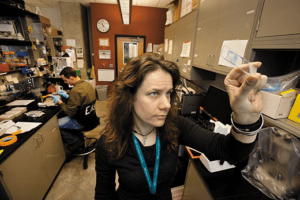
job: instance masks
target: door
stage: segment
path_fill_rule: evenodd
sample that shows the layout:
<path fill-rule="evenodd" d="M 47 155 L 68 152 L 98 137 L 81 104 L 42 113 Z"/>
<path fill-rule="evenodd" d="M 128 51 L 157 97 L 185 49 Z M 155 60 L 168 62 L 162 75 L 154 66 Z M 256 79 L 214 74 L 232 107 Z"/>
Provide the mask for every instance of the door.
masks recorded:
<path fill-rule="evenodd" d="M 126 65 L 129 59 L 137 57 L 142 54 L 145 53 L 145 41 L 146 37 L 144 36 L 131 36 L 117 35 L 115 36 L 116 44 L 116 51 L 117 57 L 116 55 L 117 76 L 120 74 Z"/>

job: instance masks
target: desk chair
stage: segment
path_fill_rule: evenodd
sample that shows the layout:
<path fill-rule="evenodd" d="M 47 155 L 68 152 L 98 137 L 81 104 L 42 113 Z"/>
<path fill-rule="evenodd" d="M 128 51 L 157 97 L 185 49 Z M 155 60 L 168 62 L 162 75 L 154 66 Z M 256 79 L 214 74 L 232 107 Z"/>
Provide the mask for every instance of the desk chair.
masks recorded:
<path fill-rule="evenodd" d="M 95 107 L 95 103 L 96 101 L 93 102 L 87 105 L 78 111 L 75 118 L 74 118 L 79 124 L 83 126 L 83 129 L 63 129 L 61 130 L 67 131 L 72 134 L 77 136 L 83 141 L 84 145 L 82 145 L 78 148 L 74 150 L 72 150 L 72 155 L 70 156 L 82 156 L 84 157 L 83 168 L 87 170 L 88 164 L 87 166 L 88 156 L 89 154 L 95 151 L 96 144 L 97 142 L 97 138 L 87 138 L 84 132 L 90 131 L 94 129 L 100 124 L 100 120 L 96 114 Z"/>

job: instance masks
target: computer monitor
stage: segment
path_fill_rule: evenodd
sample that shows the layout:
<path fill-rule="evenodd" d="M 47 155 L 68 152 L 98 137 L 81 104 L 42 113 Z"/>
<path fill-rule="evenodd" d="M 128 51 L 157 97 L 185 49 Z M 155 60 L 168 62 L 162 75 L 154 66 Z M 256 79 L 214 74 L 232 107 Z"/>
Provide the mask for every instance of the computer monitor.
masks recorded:
<path fill-rule="evenodd" d="M 204 110 L 206 112 L 210 115 L 215 118 L 219 121 L 226 125 L 227 124 L 231 124 L 230 120 L 230 116 L 232 112 L 232 110 L 230 106 L 230 103 L 228 93 L 224 90 L 217 87 L 211 84 L 207 92 L 201 105 L 201 106 Z"/>
<path fill-rule="evenodd" d="M 182 97 L 181 114 L 182 115 L 195 115 L 199 114 L 200 106 L 204 98 L 205 97 L 201 94 L 184 94 Z"/>

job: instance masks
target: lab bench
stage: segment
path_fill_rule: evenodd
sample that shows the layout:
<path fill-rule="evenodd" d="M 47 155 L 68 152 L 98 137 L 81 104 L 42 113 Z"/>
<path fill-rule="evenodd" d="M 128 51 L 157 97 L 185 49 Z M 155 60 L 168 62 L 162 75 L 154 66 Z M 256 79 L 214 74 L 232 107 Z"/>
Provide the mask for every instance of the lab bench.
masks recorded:
<path fill-rule="evenodd" d="M 65 154 L 57 119 L 57 115 L 61 109 L 58 106 L 45 108 L 38 108 L 36 100 L 27 106 L 27 111 L 36 110 L 41 110 L 44 114 L 40 117 L 29 117 L 23 113 L 21 116 L 16 117 L 13 121 L 16 122 L 41 122 L 42 124 L 28 132 L 19 134 L 17 136 L 18 140 L 14 143 L 8 146 L 0 147 L 0 149 L 4 150 L 0 157 L 0 195 L 2 200 L 11 199 L 15 200 L 24 199 L 38 200 L 43 199 L 48 190 L 62 166 L 65 160 Z M 7 106 L 0 108 L 0 114 L 11 109 L 11 107 Z M 2 134 L 1 138 L 7 136 Z"/>
<path fill-rule="evenodd" d="M 188 152 L 189 157 L 189 161 L 187 170 L 186 175 L 182 200 L 221 200 L 251 200 L 256 199 L 263 200 L 267 200 L 271 199 L 264 194 L 244 179 L 241 174 L 241 170 L 246 166 L 247 162 L 240 163 L 234 168 L 222 171 L 211 173 L 207 170 L 198 157 L 193 159 Z"/>

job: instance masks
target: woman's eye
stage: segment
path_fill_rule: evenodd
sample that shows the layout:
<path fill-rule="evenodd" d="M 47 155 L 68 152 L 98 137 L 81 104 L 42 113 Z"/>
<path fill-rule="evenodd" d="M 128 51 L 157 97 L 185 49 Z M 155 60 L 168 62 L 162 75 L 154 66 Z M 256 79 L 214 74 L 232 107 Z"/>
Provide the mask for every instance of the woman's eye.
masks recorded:
<path fill-rule="evenodd" d="M 157 92 L 151 92 L 150 95 L 153 96 L 157 96 Z"/>
<path fill-rule="evenodd" d="M 169 96 L 171 95 L 171 92 L 167 92 L 166 95 Z"/>

